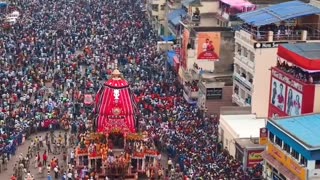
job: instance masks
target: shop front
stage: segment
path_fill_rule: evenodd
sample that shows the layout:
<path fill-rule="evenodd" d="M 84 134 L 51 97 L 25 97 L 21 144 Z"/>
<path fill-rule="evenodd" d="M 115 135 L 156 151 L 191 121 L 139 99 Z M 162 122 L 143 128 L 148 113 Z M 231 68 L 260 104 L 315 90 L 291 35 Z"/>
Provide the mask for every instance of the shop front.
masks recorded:
<path fill-rule="evenodd" d="M 262 155 L 265 161 L 265 170 L 266 174 L 265 175 L 267 179 L 292 180 L 306 180 L 307 178 L 307 172 L 306 168 L 302 167 L 291 157 L 273 144 L 269 142 L 267 146 L 267 151 L 263 152 Z"/>

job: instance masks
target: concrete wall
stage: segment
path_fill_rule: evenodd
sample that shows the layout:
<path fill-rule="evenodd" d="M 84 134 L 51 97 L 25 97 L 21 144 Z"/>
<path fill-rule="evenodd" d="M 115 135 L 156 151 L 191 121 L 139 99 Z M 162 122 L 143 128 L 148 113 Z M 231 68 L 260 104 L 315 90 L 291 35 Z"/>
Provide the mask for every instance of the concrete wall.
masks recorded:
<path fill-rule="evenodd" d="M 200 8 L 199 6 L 200 13 L 213 13 L 218 12 L 219 5 L 219 1 L 214 1 L 216 2 L 201 2 L 202 6 Z M 192 7 L 192 12 L 194 12 L 196 8 L 194 7 Z"/>
<path fill-rule="evenodd" d="M 221 60 L 217 61 L 197 60 L 197 54 L 198 42 L 197 37 L 195 40 L 194 49 L 189 49 L 188 52 L 188 58 L 187 69 L 188 69 L 192 68 L 194 63 L 195 63 L 201 68 L 207 71 L 213 71 L 219 73 L 224 73 L 227 71 L 231 71 L 231 65 L 233 64 L 234 50 L 234 36 L 233 32 L 221 32 L 220 53 L 220 59 Z"/>
<path fill-rule="evenodd" d="M 232 99 L 233 87 L 231 86 L 227 86 L 223 87 L 223 92 L 222 99 L 220 100 L 206 100 L 206 106 L 208 109 L 208 114 L 220 114 L 220 108 L 224 106 L 233 106 Z"/>
<path fill-rule="evenodd" d="M 252 113 L 254 113 L 259 117 L 267 117 L 268 115 L 269 98 L 270 88 L 271 71 L 270 70 L 271 67 L 276 66 L 277 58 L 277 48 L 265 48 L 263 49 L 256 49 L 255 52 L 255 69 L 253 81 L 252 103 Z"/>
<path fill-rule="evenodd" d="M 320 113 L 320 100 L 319 102 L 320 98 L 320 85 L 316 85 L 315 88 L 314 104 L 314 107 L 313 112 L 316 113 Z"/>
<path fill-rule="evenodd" d="M 235 146 L 235 139 L 237 138 L 235 133 L 234 130 L 229 127 L 228 124 L 226 124 L 223 118 L 223 116 L 220 116 L 220 122 L 219 129 L 220 137 L 224 138 L 223 139 L 219 139 L 223 142 L 223 148 L 225 148 L 229 151 L 230 155 L 235 156 L 236 147 Z"/>

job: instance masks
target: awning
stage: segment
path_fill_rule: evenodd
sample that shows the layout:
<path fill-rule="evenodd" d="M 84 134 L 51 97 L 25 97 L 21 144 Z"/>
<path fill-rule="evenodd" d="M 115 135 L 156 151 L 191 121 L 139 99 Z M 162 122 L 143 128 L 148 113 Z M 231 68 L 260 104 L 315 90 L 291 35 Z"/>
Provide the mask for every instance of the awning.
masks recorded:
<path fill-rule="evenodd" d="M 248 1 L 244 0 L 219 0 L 222 2 L 231 6 L 231 7 L 242 8 L 255 7 L 255 5 Z"/>
<path fill-rule="evenodd" d="M 288 179 L 293 180 L 299 180 L 299 178 L 295 176 L 291 171 L 284 166 L 274 158 L 270 155 L 264 151 L 264 152 L 261 153 L 261 154 L 264 159 L 265 160 L 270 164 L 282 174 Z"/>
<path fill-rule="evenodd" d="M 296 44 L 284 44 L 279 46 L 278 49 L 278 53 L 277 51 L 278 56 L 302 68 L 303 69 L 311 71 L 319 71 L 320 63 L 320 43 L 298 43 Z"/>
<path fill-rule="evenodd" d="M 184 10 L 182 9 L 179 9 L 175 10 L 168 14 L 167 17 L 168 21 L 175 25 L 179 24 L 179 21 L 182 19 L 180 18 L 184 16 L 188 13 Z"/>
<path fill-rule="evenodd" d="M 167 54 L 168 57 L 167 62 L 172 66 L 174 66 L 174 56 L 176 56 L 176 55 L 175 51 L 168 51 Z"/>
<path fill-rule="evenodd" d="M 174 41 L 176 39 L 175 36 L 161 36 L 161 39 L 164 41 Z"/>
<path fill-rule="evenodd" d="M 237 15 L 240 19 L 242 19 L 245 23 L 250 24 L 254 26 L 261 26 L 279 22 L 300 17 L 305 16 L 316 14 L 320 14 L 320 9 L 316 7 L 306 3 L 304 3 L 300 1 L 289 1 L 291 2 L 286 2 L 278 4 L 264 8 L 249 12 L 244 13 Z"/>

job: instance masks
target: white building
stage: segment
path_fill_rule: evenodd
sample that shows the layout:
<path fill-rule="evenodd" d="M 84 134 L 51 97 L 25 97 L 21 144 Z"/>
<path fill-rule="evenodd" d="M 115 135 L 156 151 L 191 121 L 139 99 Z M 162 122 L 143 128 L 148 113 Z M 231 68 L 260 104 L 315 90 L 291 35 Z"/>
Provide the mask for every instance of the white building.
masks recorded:
<path fill-rule="evenodd" d="M 258 139 L 260 135 L 260 128 L 264 128 L 266 123 L 266 119 L 257 119 L 255 115 L 251 114 L 235 115 L 225 115 L 221 114 L 220 117 L 220 124 L 219 128 L 220 140 L 222 141 L 224 148 L 228 150 L 230 154 L 230 155 L 235 156 L 236 154 L 236 148 L 235 144 L 237 139 L 243 139 L 247 138 L 252 139 Z"/>
<path fill-rule="evenodd" d="M 316 42 L 320 40 L 319 31 L 320 16 L 315 14 L 320 14 L 320 9 L 311 5 L 298 1 L 292 1 L 290 2 L 282 3 L 265 8 L 239 15 L 239 16 L 245 23 L 240 29 L 235 32 L 234 74 L 234 85 L 232 98 L 234 103 L 238 104 L 240 106 L 252 106 L 252 113 L 256 114 L 259 117 L 267 117 L 268 113 L 268 102 L 270 90 L 270 68 L 276 65 L 277 59 L 277 48 L 280 44 L 285 43 Z M 283 11 L 282 8 L 291 9 L 290 11 Z"/>

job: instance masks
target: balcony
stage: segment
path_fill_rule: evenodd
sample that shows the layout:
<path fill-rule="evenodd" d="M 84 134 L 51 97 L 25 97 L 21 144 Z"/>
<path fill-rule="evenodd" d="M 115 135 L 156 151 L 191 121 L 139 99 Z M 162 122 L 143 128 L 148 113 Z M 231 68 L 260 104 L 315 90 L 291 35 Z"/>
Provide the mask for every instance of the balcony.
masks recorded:
<path fill-rule="evenodd" d="M 235 56 L 234 61 L 234 63 L 237 64 L 239 64 L 242 68 L 243 66 L 245 69 L 246 70 L 252 74 L 255 74 L 253 73 L 254 71 L 255 65 L 253 61 L 249 60 L 249 58 L 247 58 L 243 56 L 242 56 L 236 52 L 234 58 Z M 244 67 L 248 67 L 249 68 L 246 68 Z"/>
<path fill-rule="evenodd" d="M 247 79 L 243 77 L 239 74 L 236 72 L 234 72 L 234 78 L 237 82 L 243 86 L 248 90 L 251 91 L 252 85 L 252 83 L 247 80 Z"/>
<path fill-rule="evenodd" d="M 184 86 L 184 90 L 186 94 L 189 98 L 197 99 L 199 94 L 199 91 L 191 88 L 192 87 Z"/>
<path fill-rule="evenodd" d="M 232 96 L 232 102 L 238 105 L 238 106 L 245 107 L 250 107 L 251 105 L 249 102 L 244 99 L 242 99 L 242 98 L 237 95 L 239 94 L 234 93 Z"/>
<path fill-rule="evenodd" d="M 244 107 L 245 105 L 245 100 L 239 97 L 238 95 L 234 93 L 232 96 L 232 101 L 238 105 L 239 106 Z"/>

